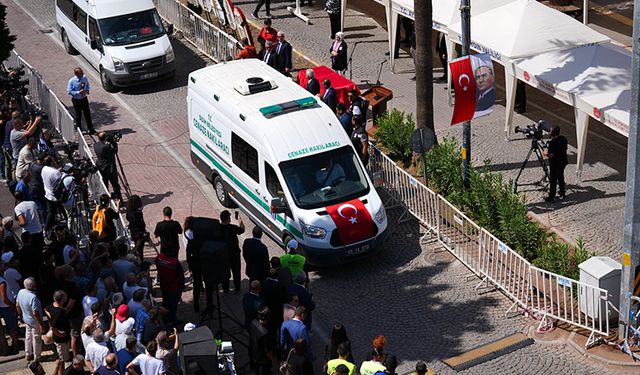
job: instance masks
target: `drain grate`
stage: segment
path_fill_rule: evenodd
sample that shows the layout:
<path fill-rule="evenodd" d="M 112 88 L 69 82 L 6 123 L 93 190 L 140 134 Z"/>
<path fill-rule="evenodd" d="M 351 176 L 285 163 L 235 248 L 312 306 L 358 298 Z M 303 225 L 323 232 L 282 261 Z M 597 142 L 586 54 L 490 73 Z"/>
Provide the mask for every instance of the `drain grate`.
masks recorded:
<path fill-rule="evenodd" d="M 54 30 L 50 28 L 46 28 L 48 29 L 40 29 L 39 31 L 44 34 L 49 34 L 54 32 Z"/>

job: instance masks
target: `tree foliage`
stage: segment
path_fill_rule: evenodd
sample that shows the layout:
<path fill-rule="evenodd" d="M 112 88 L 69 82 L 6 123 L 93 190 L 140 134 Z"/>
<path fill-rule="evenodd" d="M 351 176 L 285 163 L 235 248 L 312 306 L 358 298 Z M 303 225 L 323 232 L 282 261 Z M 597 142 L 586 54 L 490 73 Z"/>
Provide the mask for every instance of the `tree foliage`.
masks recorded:
<path fill-rule="evenodd" d="M 14 47 L 14 43 L 13 43 L 16 39 L 16 37 L 10 33 L 9 29 L 6 24 L 6 7 L 4 4 L 0 4 L 0 61 L 6 60 L 9 56 Z"/>

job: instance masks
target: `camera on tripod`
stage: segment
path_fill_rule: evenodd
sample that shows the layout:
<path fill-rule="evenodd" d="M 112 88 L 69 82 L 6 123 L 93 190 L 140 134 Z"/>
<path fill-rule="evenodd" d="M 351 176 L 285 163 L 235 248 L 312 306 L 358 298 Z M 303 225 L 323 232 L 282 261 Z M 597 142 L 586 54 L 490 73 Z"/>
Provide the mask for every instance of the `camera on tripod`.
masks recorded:
<path fill-rule="evenodd" d="M 544 120 L 539 120 L 537 124 L 531 124 L 526 126 L 526 128 L 521 128 L 517 126 L 514 129 L 516 133 L 522 133 L 528 138 L 536 140 L 541 140 L 543 136 L 543 132 L 550 132 L 553 127 Z"/>
<path fill-rule="evenodd" d="M 6 91 L 8 97 L 18 97 L 26 95 L 28 91 L 26 86 L 30 83 L 28 79 L 21 79 L 19 78 L 25 75 L 24 67 L 19 67 L 0 74 L 0 83 Z"/>
<path fill-rule="evenodd" d="M 117 144 L 122 138 L 122 134 L 119 130 L 115 132 L 108 135 L 106 141 L 112 144 Z"/>

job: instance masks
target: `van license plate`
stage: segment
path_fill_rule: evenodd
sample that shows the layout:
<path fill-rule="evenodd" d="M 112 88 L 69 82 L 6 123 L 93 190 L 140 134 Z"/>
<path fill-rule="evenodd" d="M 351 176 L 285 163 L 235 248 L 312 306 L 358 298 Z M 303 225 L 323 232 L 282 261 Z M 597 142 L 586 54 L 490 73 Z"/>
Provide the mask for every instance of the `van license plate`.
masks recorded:
<path fill-rule="evenodd" d="M 367 244 L 365 245 L 347 250 L 346 255 L 348 256 L 352 256 L 363 253 L 369 251 L 371 245 Z"/>
<path fill-rule="evenodd" d="M 149 73 L 140 75 L 140 80 L 143 80 L 157 77 L 158 76 L 158 72 L 153 72 Z"/>

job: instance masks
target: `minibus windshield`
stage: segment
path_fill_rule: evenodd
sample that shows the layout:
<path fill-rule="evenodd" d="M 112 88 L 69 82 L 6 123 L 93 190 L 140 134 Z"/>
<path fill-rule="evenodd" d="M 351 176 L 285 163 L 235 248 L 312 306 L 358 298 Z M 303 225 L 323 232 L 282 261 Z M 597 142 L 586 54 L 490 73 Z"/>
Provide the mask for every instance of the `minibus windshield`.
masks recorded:
<path fill-rule="evenodd" d="M 99 25 L 104 46 L 105 45 L 124 45 L 141 42 L 147 40 L 155 39 L 165 33 L 162 22 L 155 8 L 135 13 L 112 17 L 99 20 Z"/>
<path fill-rule="evenodd" d="M 304 209 L 310 209 L 324 207 L 360 197 L 367 194 L 370 189 L 365 175 L 355 153 L 351 147 L 346 146 L 340 148 L 280 163 L 280 169 L 297 206 Z"/>

